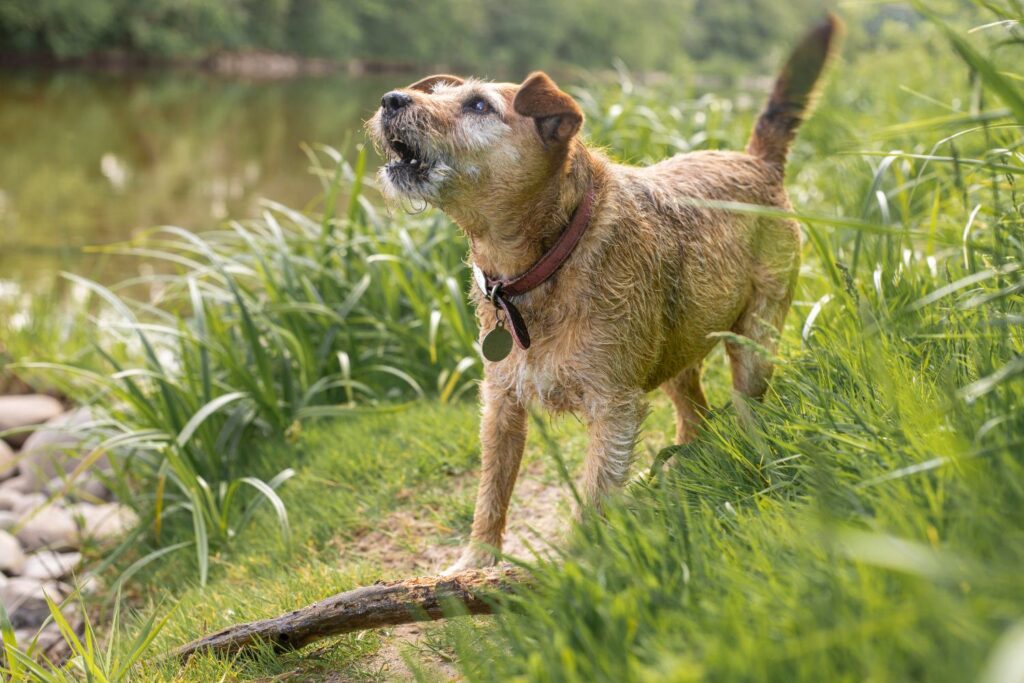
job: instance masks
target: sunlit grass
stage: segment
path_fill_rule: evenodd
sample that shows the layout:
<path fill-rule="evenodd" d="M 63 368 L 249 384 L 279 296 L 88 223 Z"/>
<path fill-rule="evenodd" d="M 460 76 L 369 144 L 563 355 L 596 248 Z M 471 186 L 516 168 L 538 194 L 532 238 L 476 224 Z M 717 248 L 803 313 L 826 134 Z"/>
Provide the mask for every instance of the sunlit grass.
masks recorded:
<path fill-rule="evenodd" d="M 788 170 L 790 191 L 806 236 L 800 287 L 778 351 L 778 369 L 755 430 L 746 433 L 733 419 L 721 356 L 712 356 L 708 376 L 715 413 L 697 442 L 671 452 L 669 472 L 633 486 L 599 519 L 586 517 L 557 563 L 535 567 L 540 587 L 488 628 L 446 630 L 440 642 L 457 650 L 469 680 L 972 680 L 991 667 L 1001 638 L 1012 652 L 1022 616 L 1024 369 L 1022 292 L 1024 136 L 1008 49 L 1019 49 L 1020 29 L 1008 24 L 1010 43 L 990 54 L 986 37 L 934 24 L 899 49 L 856 55 L 837 68 L 817 114 L 801 132 Z M 21 371 L 41 372 L 105 411 L 101 448 L 121 453 L 124 493 L 149 515 L 136 547 L 112 563 L 129 564 L 150 614 L 160 613 L 169 594 L 183 602 L 156 642 L 158 651 L 235 620 L 265 616 L 379 576 L 379 568 L 338 552 L 338 543 L 403 505 L 438 522 L 438 543 L 454 543 L 469 527 L 471 490 L 420 495 L 472 467 L 476 450 L 474 408 L 467 402 L 384 413 L 421 397 L 440 404 L 471 396 L 476 375 L 475 325 L 465 303 L 464 243 L 441 213 L 385 214 L 359 190 L 366 169 L 326 150 L 310 157 L 324 194 L 316 212 L 302 213 L 268 202 L 263 216 L 200 235 L 164 228 L 117 250 L 157 262 L 159 274 L 109 289 L 68 276 L 93 302 L 85 307 L 105 328 L 95 348 L 63 367 L 21 364 Z M 644 162 L 691 149 L 743 147 L 759 99 L 710 96 L 688 101 L 667 86 L 647 87 L 625 81 L 574 92 L 587 110 L 589 138 L 621 159 Z M 184 675 L 192 680 L 280 675 L 310 664 L 299 655 L 262 654 L 253 661 L 196 660 Z M 379 644 L 379 635 L 341 638 L 315 653 L 326 669 L 353 666 Z M 581 440 L 556 441 L 569 462 L 579 461 Z M 663 437 L 672 420 L 660 409 L 647 427 Z M 150 674 L 173 677 L 178 670 L 154 665 Z M 195 551 L 154 557 L 158 547 Z"/>

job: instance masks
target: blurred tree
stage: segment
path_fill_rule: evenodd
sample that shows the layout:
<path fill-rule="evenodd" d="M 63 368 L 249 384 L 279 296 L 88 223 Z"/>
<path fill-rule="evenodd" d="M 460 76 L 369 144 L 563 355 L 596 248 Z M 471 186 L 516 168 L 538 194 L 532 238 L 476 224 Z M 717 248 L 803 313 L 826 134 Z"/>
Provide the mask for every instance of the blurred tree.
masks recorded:
<path fill-rule="evenodd" d="M 25 0 L 1 0 L 0 5 L 0 52 L 50 55 L 58 58 L 77 57 L 108 49 L 119 49 L 142 56 L 200 58 L 215 51 L 254 48 L 343 60 L 357 58 L 382 63 L 454 68 L 481 73 L 496 70 L 522 75 L 529 70 L 566 64 L 604 68 L 620 58 L 634 70 L 671 69 L 681 62 L 715 60 L 772 65 L 784 46 L 834 0 L 635 0 L 578 0 L 561 4 L 546 0 L 335 0 Z"/>

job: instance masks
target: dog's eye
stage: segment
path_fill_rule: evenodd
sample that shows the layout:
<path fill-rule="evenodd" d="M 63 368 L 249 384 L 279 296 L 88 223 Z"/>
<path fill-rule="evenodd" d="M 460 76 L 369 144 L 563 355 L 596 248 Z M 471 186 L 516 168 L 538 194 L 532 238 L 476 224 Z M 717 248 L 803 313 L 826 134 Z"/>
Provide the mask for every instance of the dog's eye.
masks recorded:
<path fill-rule="evenodd" d="M 494 111 L 488 101 L 483 98 L 478 96 L 479 97 L 473 97 L 464 104 L 464 108 L 469 111 L 480 114 L 486 114 Z"/>

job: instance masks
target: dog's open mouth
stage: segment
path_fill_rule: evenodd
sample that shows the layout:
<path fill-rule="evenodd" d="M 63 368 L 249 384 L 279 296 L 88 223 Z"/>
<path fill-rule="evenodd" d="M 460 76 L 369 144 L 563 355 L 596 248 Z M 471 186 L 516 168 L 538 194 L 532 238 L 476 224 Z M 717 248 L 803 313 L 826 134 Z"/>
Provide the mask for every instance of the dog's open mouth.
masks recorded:
<path fill-rule="evenodd" d="M 430 162 L 423 151 L 419 149 L 412 143 L 397 137 L 393 137 L 387 141 L 387 150 L 391 159 L 387 166 L 389 170 L 402 172 L 423 173 L 429 170 Z"/>

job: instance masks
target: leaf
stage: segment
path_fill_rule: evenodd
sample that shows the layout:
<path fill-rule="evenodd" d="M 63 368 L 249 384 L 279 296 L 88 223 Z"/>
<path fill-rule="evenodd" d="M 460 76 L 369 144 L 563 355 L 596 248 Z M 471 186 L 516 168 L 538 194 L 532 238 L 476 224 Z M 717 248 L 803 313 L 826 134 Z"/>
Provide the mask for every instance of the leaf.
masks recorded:
<path fill-rule="evenodd" d="M 202 425 L 205 420 L 216 413 L 225 406 L 249 396 L 246 392 L 234 392 L 220 396 L 206 404 L 192 416 L 183 428 L 176 439 L 176 444 L 180 447 L 185 446 L 198 428 Z"/>

